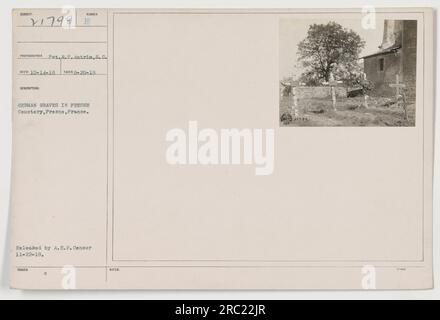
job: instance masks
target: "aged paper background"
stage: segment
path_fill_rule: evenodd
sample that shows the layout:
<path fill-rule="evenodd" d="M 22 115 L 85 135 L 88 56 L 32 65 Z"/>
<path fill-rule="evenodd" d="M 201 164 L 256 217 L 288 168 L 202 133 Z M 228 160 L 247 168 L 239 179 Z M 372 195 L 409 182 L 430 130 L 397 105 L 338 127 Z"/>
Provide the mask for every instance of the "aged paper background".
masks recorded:
<path fill-rule="evenodd" d="M 15 61 L 14 105 L 31 101 L 90 103 L 89 114 L 63 117 L 14 114 L 13 203 L 13 257 L 17 254 L 16 246 L 48 246 L 51 250 L 23 250 L 27 254 L 37 252 L 39 256 L 20 256 L 13 259 L 13 286 L 21 288 L 61 288 L 63 281 L 62 269 L 69 265 L 76 268 L 77 288 L 265 288 L 362 289 L 362 269 L 367 265 L 377 268 L 378 288 L 429 288 L 432 284 L 432 90 L 432 12 L 420 9 L 390 10 L 379 14 L 385 18 L 419 20 L 416 128 L 278 128 L 278 22 L 286 18 L 307 19 L 309 14 L 358 18 L 359 14 L 349 10 L 293 12 L 281 11 L 183 11 L 83 10 L 78 12 L 80 18 L 94 11 L 92 26 L 63 31 L 25 28 L 26 10 L 14 11 L 14 57 L 31 52 L 107 55 L 108 61 L 92 61 L 99 74 L 87 77 L 45 75 L 39 79 L 16 74 L 30 62 Z M 197 166 L 171 167 L 165 162 L 166 132 L 173 128 L 186 128 L 189 120 L 197 120 L 201 128 L 275 128 L 275 174 L 265 177 L 254 176 L 253 167 L 233 166 L 203 167 Z M 76 62 L 66 61 L 62 70 L 77 69 Z M 45 17 L 54 12 L 29 10 Z M 22 91 L 24 86 L 39 86 L 38 90 Z M 31 68 L 42 61 L 32 61 Z"/>

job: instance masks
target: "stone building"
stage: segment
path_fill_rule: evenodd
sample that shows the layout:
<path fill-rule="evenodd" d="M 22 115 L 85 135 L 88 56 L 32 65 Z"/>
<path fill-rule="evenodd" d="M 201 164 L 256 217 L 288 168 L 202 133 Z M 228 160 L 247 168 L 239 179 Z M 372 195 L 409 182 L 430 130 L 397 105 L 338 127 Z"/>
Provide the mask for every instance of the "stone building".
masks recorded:
<path fill-rule="evenodd" d="M 416 86 L 416 68 L 417 46 L 417 20 L 385 20 L 383 40 L 378 52 L 364 57 L 364 72 L 366 73 L 367 79 L 371 81 L 376 85 L 373 94 L 380 96 L 394 96 L 397 90 L 388 86 L 392 83 L 396 83 L 396 76 L 398 75 L 401 83 L 405 84 L 408 98 L 414 101 Z"/>

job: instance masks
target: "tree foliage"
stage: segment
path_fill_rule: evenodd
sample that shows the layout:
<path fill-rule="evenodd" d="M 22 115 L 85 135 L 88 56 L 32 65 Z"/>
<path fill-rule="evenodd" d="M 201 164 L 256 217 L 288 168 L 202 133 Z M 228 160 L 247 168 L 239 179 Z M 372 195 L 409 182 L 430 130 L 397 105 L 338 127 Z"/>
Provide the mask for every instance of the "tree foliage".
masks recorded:
<path fill-rule="evenodd" d="M 309 28 L 306 38 L 298 44 L 298 58 L 305 70 L 301 77 L 301 81 L 309 85 L 317 85 L 322 82 L 331 80 L 329 79 L 332 72 L 337 79 L 349 79 L 353 71 L 359 70 L 359 54 L 366 44 L 357 33 L 352 30 L 345 29 L 339 24 L 335 22 L 330 22 L 327 24 L 312 24 Z"/>
<path fill-rule="evenodd" d="M 353 87 L 360 88 L 362 89 L 362 93 L 365 95 L 369 94 L 372 90 L 374 90 L 375 86 L 373 82 L 365 78 L 365 74 L 361 71 L 357 70 L 358 71 L 351 72 L 351 73 L 344 81 L 347 85 Z"/>

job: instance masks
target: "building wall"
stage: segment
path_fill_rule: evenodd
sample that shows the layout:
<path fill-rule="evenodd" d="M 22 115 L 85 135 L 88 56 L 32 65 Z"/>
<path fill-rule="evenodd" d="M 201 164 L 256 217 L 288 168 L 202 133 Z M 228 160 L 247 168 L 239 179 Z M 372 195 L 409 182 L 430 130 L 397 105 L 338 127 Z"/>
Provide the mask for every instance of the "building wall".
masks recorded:
<path fill-rule="evenodd" d="M 403 81 L 407 87 L 407 93 L 410 100 L 415 100 L 416 90 L 416 78 L 417 64 L 416 66 L 417 58 L 417 21 L 413 20 L 404 20 L 403 41 L 404 45 L 402 49 L 403 59 L 402 67 L 403 69 Z"/>
<path fill-rule="evenodd" d="M 382 44 L 380 48 L 386 48 L 397 45 L 401 45 L 402 43 L 402 39 L 401 35 L 403 31 L 404 25 L 404 20 L 385 20 L 384 23 L 384 31 Z"/>
<path fill-rule="evenodd" d="M 400 75 L 400 81 L 406 84 L 407 88 L 406 91 L 409 99 L 414 101 L 416 88 L 416 70 L 417 48 L 417 21 L 413 20 L 406 20 L 402 22 L 402 32 L 401 36 L 402 48 L 395 53 L 388 53 L 366 58 L 364 58 L 364 69 L 368 79 L 375 83 L 375 88 L 372 95 L 394 97 L 397 89 L 389 87 L 389 84 L 396 82 L 396 75 Z M 380 59 L 384 59 L 384 71 L 379 70 Z"/>
<path fill-rule="evenodd" d="M 375 85 L 374 89 L 373 94 L 379 96 L 390 96 L 395 95 L 395 90 L 388 85 L 396 82 L 396 75 L 400 73 L 401 64 L 400 53 L 400 49 L 398 54 L 390 53 L 376 56 L 364 59 L 364 69 L 368 80 L 372 81 Z M 380 63 L 379 60 L 384 58 L 384 70 L 380 71 L 379 67 Z"/>

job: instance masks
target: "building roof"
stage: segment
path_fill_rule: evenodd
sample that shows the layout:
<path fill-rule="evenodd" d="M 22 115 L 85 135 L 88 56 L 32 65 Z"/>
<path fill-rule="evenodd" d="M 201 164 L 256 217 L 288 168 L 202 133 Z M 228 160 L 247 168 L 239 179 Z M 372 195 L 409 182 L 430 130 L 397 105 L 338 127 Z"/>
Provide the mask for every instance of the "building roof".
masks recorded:
<path fill-rule="evenodd" d="M 381 55 L 383 55 L 397 52 L 402 46 L 400 45 L 394 45 L 390 47 L 382 50 L 373 54 L 371 54 L 366 56 L 360 57 L 364 59 L 366 58 L 369 58 Z"/>

